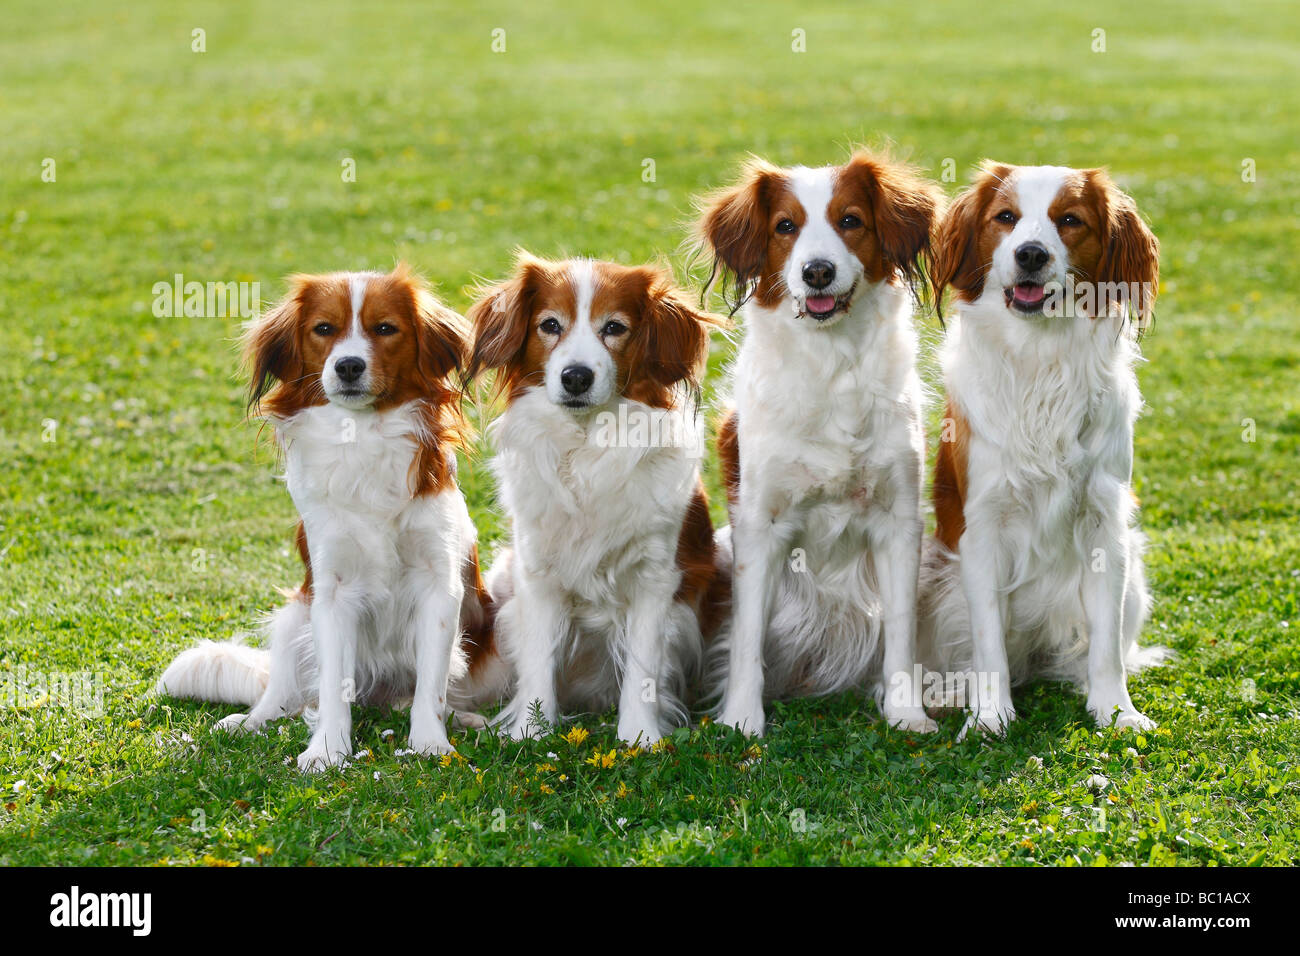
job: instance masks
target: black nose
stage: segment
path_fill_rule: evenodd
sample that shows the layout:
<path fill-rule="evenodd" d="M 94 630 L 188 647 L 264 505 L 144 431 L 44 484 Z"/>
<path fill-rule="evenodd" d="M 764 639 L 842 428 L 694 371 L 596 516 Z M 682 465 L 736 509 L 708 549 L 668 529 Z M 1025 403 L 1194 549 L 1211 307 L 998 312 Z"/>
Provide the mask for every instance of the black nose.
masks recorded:
<path fill-rule="evenodd" d="M 334 368 L 337 375 L 343 382 L 350 383 L 356 382 L 364 372 L 366 367 L 365 361 L 358 357 L 345 357 L 336 361 Z"/>
<path fill-rule="evenodd" d="M 588 391 L 594 380 L 594 373 L 590 368 L 583 366 L 571 366 L 561 370 L 561 382 L 564 389 L 571 395 L 578 396 Z"/>
<path fill-rule="evenodd" d="M 822 289 L 829 285 L 835 278 L 835 266 L 827 260 L 814 260 L 804 265 L 802 271 L 803 281 L 810 287 L 816 289 Z"/>
<path fill-rule="evenodd" d="M 1035 242 L 1025 242 L 1015 250 L 1015 260 L 1018 266 L 1027 271 L 1036 271 L 1048 263 L 1051 257 L 1049 252 L 1042 244 Z"/>

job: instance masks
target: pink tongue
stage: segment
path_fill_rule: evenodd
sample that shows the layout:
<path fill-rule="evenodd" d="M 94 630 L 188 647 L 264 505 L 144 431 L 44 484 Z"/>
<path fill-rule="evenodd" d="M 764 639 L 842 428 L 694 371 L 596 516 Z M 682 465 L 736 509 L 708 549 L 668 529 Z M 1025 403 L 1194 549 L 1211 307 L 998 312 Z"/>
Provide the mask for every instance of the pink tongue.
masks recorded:
<path fill-rule="evenodd" d="M 806 299 L 806 307 L 809 312 L 819 314 L 823 314 L 831 311 L 835 308 L 836 300 L 834 296 L 813 296 Z"/>
<path fill-rule="evenodd" d="M 1017 284 L 1014 290 L 1014 296 L 1017 301 L 1028 303 L 1035 303 L 1043 299 L 1045 295 L 1044 287 L 1040 285 L 1028 284 Z"/>

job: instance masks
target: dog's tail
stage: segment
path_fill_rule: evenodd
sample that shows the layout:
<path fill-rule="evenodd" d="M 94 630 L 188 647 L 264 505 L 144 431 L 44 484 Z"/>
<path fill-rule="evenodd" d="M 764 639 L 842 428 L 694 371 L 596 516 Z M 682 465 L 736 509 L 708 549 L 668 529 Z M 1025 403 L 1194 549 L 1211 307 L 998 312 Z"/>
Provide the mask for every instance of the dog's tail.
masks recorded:
<path fill-rule="evenodd" d="M 183 652 L 169 665 L 157 682 L 154 692 L 160 695 L 242 705 L 253 705 L 266 689 L 270 674 L 270 653 L 266 650 L 252 648 L 237 642 L 202 641 L 198 645 Z"/>

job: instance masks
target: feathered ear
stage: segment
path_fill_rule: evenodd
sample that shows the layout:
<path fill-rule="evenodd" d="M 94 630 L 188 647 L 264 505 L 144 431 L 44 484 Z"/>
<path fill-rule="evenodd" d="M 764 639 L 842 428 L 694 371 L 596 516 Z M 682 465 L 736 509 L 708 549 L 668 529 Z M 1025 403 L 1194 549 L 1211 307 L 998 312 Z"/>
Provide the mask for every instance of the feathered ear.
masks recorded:
<path fill-rule="evenodd" d="M 942 300 L 945 289 L 951 285 L 966 301 L 973 301 L 981 295 L 989 263 L 981 261 L 978 241 L 984 212 L 999 186 L 1013 170 L 1009 165 L 985 161 L 975 182 L 960 194 L 948 208 L 935 230 L 929 269 L 936 313 L 942 319 Z"/>
<path fill-rule="evenodd" d="M 1106 229 L 1096 280 L 1098 284 L 1123 284 L 1125 300 L 1131 305 L 1133 315 L 1141 328 L 1152 318 L 1158 286 L 1159 258 L 1159 242 L 1139 214 L 1134 200 L 1118 188 L 1103 169 L 1085 170 L 1085 175 L 1097 186 L 1106 206 L 1103 219 Z"/>
<path fill-rule="evenodd" d="M 761 275 L 766 257 L 768 237 L 769 200 L 774 190 L 783 180 L 782 170 L 754 157 L 743 167 L 740 182 L 701 200 L 696 231 L 696 247 L 711 249 L 714 258 L 709 283 L 710 289 L 721 271 L 723 280 L 723 292 L 733 312 L 740 307 L 753 284 Z"/>
<path fill-rule="evenodd" d="M 640 356 L 647 374 L 658 384 L 668 387 L 684 382 L 696 388 L 709 351 L 709 336 L 711 328 L 726 328 L 729 324 L 726 319 L 695 307 L 686 294 L 675 285 L 667 274 L 657 269 L 646 269 L 649 274 L 643 319 L 640 325 Z"/>
<path fill-rule="evenodd" d="M 942 201 L 942 193 L 938 186 L 926 179 L 914 167 L 877 157 L 863 150 L 854 154 L 841 172 L 841 176 L 856 182 L 865 193 L 871 206 L 876 234 L 886 266 L 899 270 L 909 281 L 918 274 L 918 258 L 930 250 L 932 236 Z"/>
<path fill-rule="evenodd" d="M 298 336 L 303 296 L 312 281 L 311 276 L 295 275 L 290 277 L 290 290 L 282 301 L 250 324 L 242 336 L 243 361 L 249 372 L 248 409 L 253 415 L 260 412 L 262 400 L 276 383 L 296 383 L 306 374 L 299 347 Z"/>
<path fill-rule="evenodd" d="M 463 380 L 466 387 L 486 370 L 505 369 L 505 374 L 498 376 L 498 393 L 512 385 L 511 369 L 518 369 L 522 364 L 526 347 L 533 299 L 541 277 L 551 268 L 551 264 L 522 251 L 517 255 L 514 273 L 510 279 L 481 289 L 477 300 L 467 312 L 473 331 L 473 343 Z"/>
<path fill-rule="evenodd" d="M 471 330 L 468 320 L 445 305 L 428 288 L 420 287 L 415 290 L 415 311 L 417 323 L 416 362 L 421 375 L 430 380 L 442 380 L 461 372 L 468 358 L 471 341 Z"/>

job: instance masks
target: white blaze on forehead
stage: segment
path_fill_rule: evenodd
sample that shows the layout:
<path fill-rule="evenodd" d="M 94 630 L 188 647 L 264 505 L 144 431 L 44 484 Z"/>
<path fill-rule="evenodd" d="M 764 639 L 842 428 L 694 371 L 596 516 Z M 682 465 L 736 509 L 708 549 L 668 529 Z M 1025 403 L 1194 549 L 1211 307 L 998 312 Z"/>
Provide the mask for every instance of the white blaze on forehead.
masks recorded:
<path fill-rule="evenodd" d="M 589 259 L 575 259 L 570 262 L 567 270 L 570 281 L 574 289 L 576 306 L 573 319 L 576 324 L 588 324 L 590 319 L 596 284 L 596 278 L 593 262 Z"/>
<path fill-rule="evenodd" d="M 360 324 L 361 313 L 363 306 L 369 276 L 363 274 L 351 276 L 349 281 L 351 304 L 351 327 L 355 330 Z"/>
<path fill-rule="evenodd" d="M 1050 207 L 1065 185 L 1068 178 L 1074 171 L 1068 168 L 1056 166 L 1023 167 L 1016 171 L 1011 187 L 1019 208 L 1020 219 L 1012 233 L 1018 244 L 1033 238 L 1042 238 L 1045 231 L 1050 230 L 1055 236 L 1055 226 L 1049 215 Z"/>
<path fill-rule="evenodd" d="M 332 351 L 333 358 L 339 358 L 352 356 L 368 358 L 371 349 L 370 341 L 365 335 L 361 317 L 367 286 L 371 276 L 367 274 L 353 274 L 348 279 L 351 311 L 350 321 L 346 332 L 339 340 Z"/>
<path fill-rule="evenodd" d="M 827 221 L 826 211 L 834 191 L 834 175 L 836 171 L 834 167 L 811 168 L 799 166 L 789 170 L 789 182 L 791 191 L 802 206 L 808 219 L 803 228 L 807 229 L 814 225 L 814 220 Z"/>

